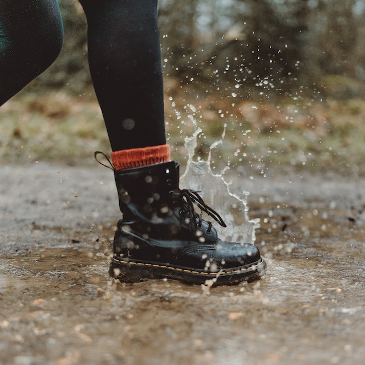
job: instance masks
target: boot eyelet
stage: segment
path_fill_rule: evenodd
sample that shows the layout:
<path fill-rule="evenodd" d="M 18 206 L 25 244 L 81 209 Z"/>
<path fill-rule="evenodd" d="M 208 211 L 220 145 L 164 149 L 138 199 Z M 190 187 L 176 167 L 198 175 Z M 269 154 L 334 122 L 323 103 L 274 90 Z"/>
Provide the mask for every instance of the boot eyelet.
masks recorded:
<path fill-rule="evenodd" d="M 172 186 L 173 183 L 171 179 L 167 179 L 169 180 L 166 180 L 166 184 L 169 186 Z"/>

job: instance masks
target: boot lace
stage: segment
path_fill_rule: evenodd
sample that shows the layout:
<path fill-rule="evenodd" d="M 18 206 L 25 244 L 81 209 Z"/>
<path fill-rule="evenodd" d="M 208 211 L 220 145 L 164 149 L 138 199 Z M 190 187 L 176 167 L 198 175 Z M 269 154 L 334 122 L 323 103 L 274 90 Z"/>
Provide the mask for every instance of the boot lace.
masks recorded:
<path fill-rule="evenodd" d="M 201 228 L 203 220 L 202 216 L 203 211 L 216 221 L 223 227 L 227 227 L 225 223 L 220 215 L 206 204 L 200 196 L 198 191 L 193 190 L 189 189 L 183 189 L 171 192 L 174 200 L 181 203 L 181 207 L 180 214 L 187 217 L 189 226 L 192 230 L 196 230 Z M 208 225 L 207 233 L 209 234 L 213 225 L 210 221 L 206 221 Z M 201 210 L 201 214 L 196 213 L 194 208 L 194 204 Z"/>

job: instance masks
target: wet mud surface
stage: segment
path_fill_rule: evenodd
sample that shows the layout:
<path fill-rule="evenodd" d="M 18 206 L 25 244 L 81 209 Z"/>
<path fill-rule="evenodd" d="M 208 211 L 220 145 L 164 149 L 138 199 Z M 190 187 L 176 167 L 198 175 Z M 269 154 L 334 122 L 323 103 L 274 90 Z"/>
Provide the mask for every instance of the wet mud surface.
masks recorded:
<path fill-rule="evenodd" d="M 107 276 L 114 227 L 119 216 L 112 174 L 103 168 L 88 169 L 39 164 L 26 167 L 4 166 L 0 168 L 1 179 L 0 190 L 0 364 L 160 364 L 359 364 L 364 363 L 365 301 L 365 180 L 351 181 L 344 178 L 292 177 L 238 179 L 233 183 L 249 191 L 249 217 L 261 219 L 256 241 L 268 263 L 267 275 L 262 281 L 229 287 L 203 288 L 170 281 L 152 281 L 135 284 L 118 284 Z"/>

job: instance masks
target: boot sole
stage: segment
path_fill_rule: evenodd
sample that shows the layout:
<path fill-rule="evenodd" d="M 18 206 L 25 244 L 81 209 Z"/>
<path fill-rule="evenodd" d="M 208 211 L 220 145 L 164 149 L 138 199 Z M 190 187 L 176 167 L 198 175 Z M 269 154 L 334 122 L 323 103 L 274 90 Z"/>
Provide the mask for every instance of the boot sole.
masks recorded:
<path fill-rule="evenodd" d="M 213 285 L 229 285 L 236 284 L 243 281 L 250 282 L 260 279 L 264 275 L 266 267 L 266 262 L 261 258 L 257 261 L 249 265 L 232 268 L 223 269 L 216 273 L 208 272 L 191 268 L 170 265 L 129 259 L 124 259 L 120 257 L 114 257 L 111 261 L 109 272 L 110 276 L 115 278 L 123 282 L 133 283 L 143 281 L 147 279 L 169 279 L 178 280 L 190 284 L 205 284 L 207 280 L 213 280 Z"/>

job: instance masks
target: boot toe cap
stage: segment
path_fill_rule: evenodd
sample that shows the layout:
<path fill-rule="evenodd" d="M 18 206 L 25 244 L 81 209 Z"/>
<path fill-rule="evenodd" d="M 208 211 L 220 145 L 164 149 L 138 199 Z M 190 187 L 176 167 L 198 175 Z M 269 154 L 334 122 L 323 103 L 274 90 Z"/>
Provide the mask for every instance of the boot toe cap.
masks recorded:
<path fill-rule="evenodd" d="M 255 245 L 247 243 L 239 244 L 241 243 L 233 243 L 229 244 L 225 243 L 218 243 L 215 256 L 218 263 L 223 261 L 223 267 L 233 267 L 240 266 L 249 265 L 260 260 L 261 256 L 259 250 Z"/>
<path fill-rule="evenodd" d="M 247 243 L 242 244 L 236 243 L 219 242 L 214 245 L 198 245 L 187 250 L 178 258 L 179 263 L 185 266 L 198 268 L 203 270 L 218 271 L 221 269 L 235 268 L 252 265 L 254 263 L 258 262 L 261 258 L 259 250 L 255 245 Z"/>

